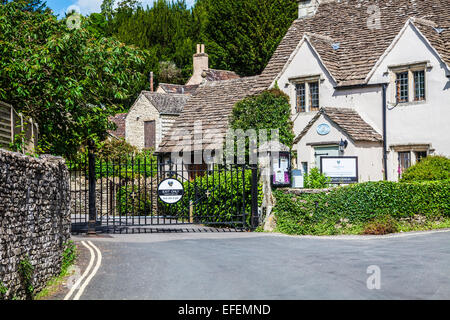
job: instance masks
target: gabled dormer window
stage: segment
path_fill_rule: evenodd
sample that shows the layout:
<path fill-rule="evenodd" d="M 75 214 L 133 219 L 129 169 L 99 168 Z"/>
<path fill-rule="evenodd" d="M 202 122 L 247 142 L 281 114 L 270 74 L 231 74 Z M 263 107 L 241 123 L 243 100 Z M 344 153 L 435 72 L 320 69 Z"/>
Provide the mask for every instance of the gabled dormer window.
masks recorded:
<path fill-rule="evenodd" d="M 293 80 L 295 87 L 295 108 L 297 113 L 302 113 L 306 112 L 319 111 L 320 107 L 319 98 L 319 90 L 320 78 L 321 77 L 317 76 L 300 79 Z"/>
<path fill-rule="evenodd" d="M 393 96 L 395 103 L 399 104 L 424 101 L 426 98 L 426 73 L 427 63 L 420 63 L 407 66 L 389 67 L 393 75 L 392 84 L 394 89 Z"/>

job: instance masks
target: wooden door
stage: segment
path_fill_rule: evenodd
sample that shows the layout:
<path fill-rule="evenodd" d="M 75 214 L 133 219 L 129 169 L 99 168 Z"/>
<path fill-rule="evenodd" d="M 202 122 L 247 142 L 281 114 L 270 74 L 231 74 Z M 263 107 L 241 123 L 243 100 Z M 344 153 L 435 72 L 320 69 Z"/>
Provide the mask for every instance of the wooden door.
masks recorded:
<path fill-rule="evenodd" d="M 144 143 L 145 148 L 153 148 L 153 150 L 156 146 L 156 121 L 152 120 L 154 121 L 148 121 L 144 122 L 144 139 L 145 145 Z"/>

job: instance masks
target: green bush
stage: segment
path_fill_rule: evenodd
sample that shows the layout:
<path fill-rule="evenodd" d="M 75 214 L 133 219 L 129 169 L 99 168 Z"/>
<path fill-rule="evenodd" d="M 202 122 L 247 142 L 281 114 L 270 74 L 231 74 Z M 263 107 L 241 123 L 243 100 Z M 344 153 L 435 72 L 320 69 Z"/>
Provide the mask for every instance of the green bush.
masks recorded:
<path fill-rule="evenodd" d="M 397 223 L 392 217 L 388 216 L 383 216 L 385 217 L 379 217 L 377 218 L 365 225 L 363 233 L 367 235 L 384 235 L 394 233 L 398 231 Z"/>
<path fill-rule="evenodd" d="M 290 234 L 322 234 L 325 228 L 328 234 L 337 233 L 336 227 L 344 221 L 350 225 L 366 224 L 374 219 L 389 216 L 395 219 L 405 218 L 417 215 L 424 215 L 429 217 L 442 216 L 450 216 L 450 181 L 432 182 L 399 183 L 391 182 L 371 182 L 336 188 L 329 192 L 324 192 L 317 194 L 303 194 L 298 196 L 284 193 L 281 189 L 274 192 L 277 201 L 275 209 L 279 231 Z"/>
<path fill-rule="evenodd" d="M 312 168 L 309 173 L 305 175 L 304 180 L 304 188 L 311 189 L 321 189 L 328 188 L 330 185 L 330 178 L 327 177 L 323 174 L 322 174 L 318 168 Z"/>
<path fill-rule="evenodd" d="M 242 178 L 242 169 L 232 171 L 220 172 L 199 177 L 192 181 L 184 182 L 185 196 L 173 209 L 185 219 L 189 219 L 189 207 L 191 200 L 194 204 L 193 209 L 194 220 L 201 222 L 207 222 L 218 225 L 242 220 L 243 208 L 246 216 L 246 223 L 250 225 L 251 201 L 251 182 L 252 174 L 251 170 L 245 170 L 245 179 Z M 261 203 L 262 199 L 262 186 L 258 184 L 258 202 Z"/>
<path fill-rule="evenodd" d="M 418 181 L 425 181 L 446 180 L 450 179 L 450 159 L 442 156 L 429 156 L 406 170 L 402 175 L 401 182 Z"/>
<path fill-rule="evenodd" d="M 116 194 L 117 208 L 119 215 L 138 216 L 145 216 L 151 214 L 151 208 L 152 204 L 151 199 L 151 191 L 141 188 L 137 185 L 129 185 L 127 186 L 123 186 L 119 188 Z"/>

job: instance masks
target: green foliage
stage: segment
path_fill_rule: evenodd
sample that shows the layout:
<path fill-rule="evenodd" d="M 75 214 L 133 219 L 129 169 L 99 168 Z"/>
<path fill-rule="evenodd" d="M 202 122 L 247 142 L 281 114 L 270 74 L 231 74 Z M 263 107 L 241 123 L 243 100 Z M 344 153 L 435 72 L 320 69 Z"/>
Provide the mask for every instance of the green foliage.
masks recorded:
<path fill-rule="evenodd" d="M 384 216 L 382 217 L 378 217 L 368 223 L 365 227 L 363 233 L 369 235 L 384 235 L 392 233 L 396 233 L 398 230 L 397 223 L 395 219 L 390 216 Z"/>
<path fill-rule="evenodd" d="M 281 143 L 290 148 L 292 148 L 294 138 L 293 129 L 293 124 L 290 117 L 291 113 L 291 109 L 288 96 L 278 89 L 264 91 L 264 92 L 258 95 L 246 98 L 236 104 L 233 109 L 230 119 L 230 125 L 232 129 L 236 130 L 240 129 L 246 131 L 250 129 L 255 130 L 258 136 L 261 129 L 267 129 L 269 142 L 271 138 L 270 130 L 275 129 L 279 129 L 279 139 Z M 248 156 L 248 147 L 249 143 L 247 138 L 246 147 L 246 153 Z"/>
<path fill-rule="evenodd" d="M 22 285 L 25 291 L 27 300 L 32 300 L 34 295 L 33 276 L 34 268 L 31 263 L 28 256 L 25 259 L 21 260 L 19 266 L 19 270 L 18 270 L 21 277 Z"/>
<path fill-rule="evenodd" d="M 115 161 L 113 162 L 123 161 L 130 157 L 135 155 L 139 153 L 137 147 L 133 146 L 127 142 L 123 139 L 110 139 L 112 140 L 107 140 L 97 145 L 97 154 L 100 159 L 107 161 Z M 146 153 L 150 153 L 151 157 L 151 151 L 143 151 Z"/>
<path fill-rule="evenodd" d="M 129 180 L 145 177 L 155 176 L 157 172 L 157 159 L 152 149 L 145 149 L 140 151 L 123 140 L 107 141 L 97 144 L 96 155 L 96 178 L 99 179 L 103 177 L 118 177 L 122 179 Z M 84 171 L 85 176 L 88 176 L 88 151 L 83 147 L 74 157 L 66 161 L 68 167 L 70 171 Z"/>
<path fill-rule="evenodd" d="M 197 5 L 207 9 L 206 19 L 204 29 L 204 35 L 212 63 L 216 68 L 236 71 L 238 73 L 246 76 L 260 74 L 263 70 L 291 23 L 298 17 L 297 0 L 251 0 L 241 1 L 219 0 L 205 0 L 198 1 Z"/>
<path fill-rule="evenodd" d="M 242 221 L 243 209 L 246 215 L 246 223 L 250 226 L 251 198 L 251 181 L 252 175 L 251 170 L 245 170 L 244 180 L 242 176 L 242 169 L 227 171 L 217 171 L 212 174 L 196 177 L 194 181 L 188 181 L 184 183 L 185 195 L 181 201 L 173 207 L 173 212 L 179 214 L 187 220 L 189 219 L 189 209 L 190 203 L 192 200 L 194 220 L 197 218 L 201 221 L 205 221 L 218 225 L 229 222 Z M 258 202 L 261 203 L 262 199 L 262 186 L 258 185 Z M 243 197 L 243 189 L 245 194 Z"/>
<path fill-rule="evenodd" d="M 77 257 L 77 248 L 74 242 L 70 240 L 66 243 L 63 246 L 62 260 L 60 276 L 64 276 L 67 274 L 69 267 L 73 265 Z"/>
<path fill-rule="evenodd" d="M 406 170 L 402 175 L 401 182 L 420 181 L 449 180 L 450 178 L 450 159 L 443 156 L 429 156 Z"/>
<path fill-rule="evenodd" d="M 450 180 L 441 182 L 406 183 L 384 182 L 371 182 L 336 188 L 329 192 L 324 192 L 317 194 L 303 194 L 299 196 L 290 195 L 278 190 L 274 192 L 277 202 L 274 210 L 277 218 L 277 226 L 280 232 L 291 234 L 337 234 L 342 226 L 357 226 L 364 225 L 378 218 L 389 216 L 397 220 L 411 217 L 417 215 L 422 215 L 432 219 L 436 217 L 450 217 Z"/>
<path fill-rule="evenodd" d="M 83 18 L 81 28 L 71 30 L 67 28 L 65 19 L 59 20 L 49 11 L 27 11 L 23 1 L 14 1 L 0 6 L 0 99 L 8 102 L 25 115 L 33 118 L 38 122 L 40 130 L 40 144 L 44 152 L 61 155 L 73 155 L 80 145 L 91 139 L 98 141 L 104 140 L 107 130 L 112 128 L 107 117 L 128 106 L 142 88 L 142 84 L 147 81 L 147 76 L 141 73 L 146 59 L 146 53 L 135 48 L 127 46 L 113 38 L 97 38 L 88 29 L 90 22 Z"/>
<path fill-rule="evenodd" d="M 116 195 L 117 203 L 117 209 L 120 215 L 139 216 L 147 216 L 151 214 L 152 202 L 152 197 L 151 190 L 142 186 L 134 185 L 127 185 L 119 188 Z"/>
<path fill-rule="evenodd" d="M 331 185 L 330 184 L 331 179 L 322 174 L 318 168 L 312 168 L 309 173 L 305 175 L 304 180 L 304 187 L 308 189 L 322 189 L 327 188 Z"/>
<path fill-rule="evenodd" d="M 8 290 L 3 283 L 4 282 L 0 282 L 0 300 L 4 300 L 6 299 L 6 295 L 8 291 Z"/>

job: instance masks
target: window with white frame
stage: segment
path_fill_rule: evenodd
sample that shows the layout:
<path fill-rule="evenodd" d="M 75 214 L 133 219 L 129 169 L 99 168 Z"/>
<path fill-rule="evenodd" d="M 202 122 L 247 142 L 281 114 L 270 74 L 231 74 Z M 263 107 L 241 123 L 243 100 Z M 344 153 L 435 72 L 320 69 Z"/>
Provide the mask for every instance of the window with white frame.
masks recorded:
<path fill-rule="evenodd" d="M 319 98 L 319 86 L 320 82 L 319 77 L 310 78 L 301 80 L 295 80 L 295 94 L 296 112 L 299 113 L 317 111 L 319 111 L 320 107 Z"/>
<path fill-rule="evenodd" d="M 391 68 L 393 83 L 393 101 L 398 104 L 413 102 L 426 101 L 426 64 L 420 64 L 412 65 L 408 66 L 396 67 Z"/>

